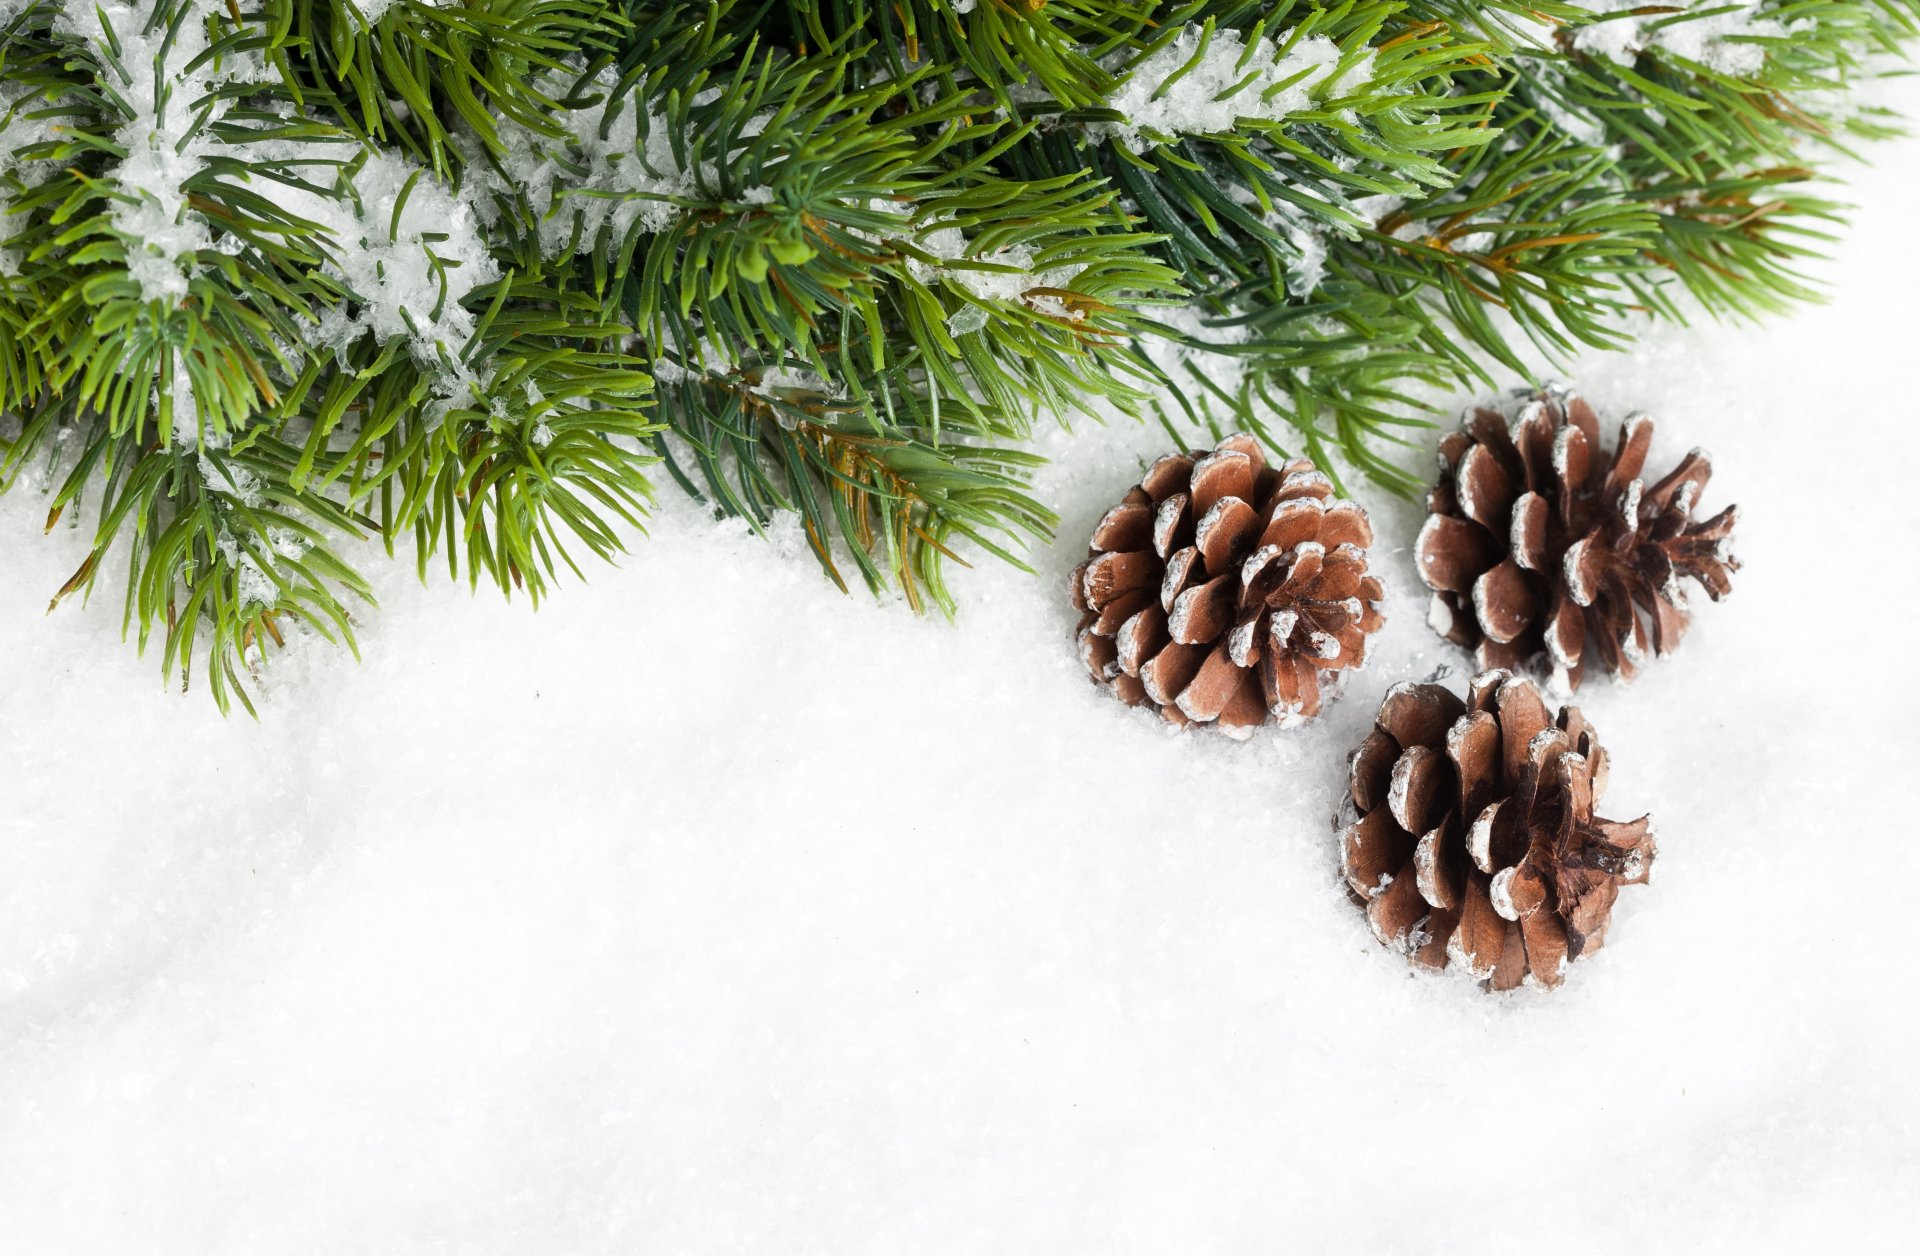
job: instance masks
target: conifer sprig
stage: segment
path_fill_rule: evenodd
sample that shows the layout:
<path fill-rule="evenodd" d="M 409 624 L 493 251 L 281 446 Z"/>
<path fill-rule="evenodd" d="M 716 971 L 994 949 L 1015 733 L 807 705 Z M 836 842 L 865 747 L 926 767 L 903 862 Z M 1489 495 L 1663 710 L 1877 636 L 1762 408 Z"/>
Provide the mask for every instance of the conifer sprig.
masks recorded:
<path fill-rule="evenodd" d="M 359 537 L 538 600 L 557 572 L 615 556 L 644 519 L 657 473 L 756 528 L 791 509 L 831 578 L 947 608 L 946 564 L 973 549 L 1018 562 L 1022 542 L 1053 527 L 1022 444 L 1040 419 L 1152 408 L 1175 433 L 1249 426 L 1272 444 L 1407 489 L 1415 385 L 1452 386 L 1635 336 L 1644 316 L 1767 314 L 1817 295 L 1799 268 L 1828 242 L 1841 209 L 1815 188 L 1827 161 L 1897 129 L 1846 93 L 1920 34 L 1920 0 L 1681 0 L 1662 6 L 1541 0 L 794 0 L 790 3 L 480 0 L 0 0 L 0 488 L 31 479 L 49 493 L 49 526 L 82 528 L 90 543 L 57 604 L 124 577 L 125 630 L 174 677 L 202 673 L 217 701 L 249 704 L 250 674 L 293 622 L 348 645 L 372 590 L 347 560 Z"/>

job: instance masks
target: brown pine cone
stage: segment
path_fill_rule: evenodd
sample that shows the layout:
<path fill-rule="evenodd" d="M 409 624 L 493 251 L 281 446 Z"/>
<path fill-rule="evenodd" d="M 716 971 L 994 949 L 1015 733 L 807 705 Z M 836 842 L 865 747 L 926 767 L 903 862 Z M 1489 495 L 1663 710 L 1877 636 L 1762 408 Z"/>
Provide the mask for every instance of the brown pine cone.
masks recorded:
<path fill-rule="evenodd" d="M 1366 569 L 1372 531 L 1364 510 L 1350 502 L 1334 499 L 1331 481 L 1304 459 L 1272 469 L 1251 437 L 1235 434 L 1212 450 L 1163 456 L 1096 527 L 1087 559 L 1072 572 L 1069 595 L 1083 614 L 1077 630 L 1082 657 L 1095 679 L 1131 705 L 1151 705 L 1173 724 L 1211 723 L 1242 737 L 1274 715 L 1291 724 L 1315 716 L 1340 673 L 1364 661 L 1369 636 L 1381 626 L 1382 586 Z"/>
<path fill-rule="evenodd" d="M 1648 881 L 1656 853 L 1652 826 L 1646 816 L 1626 824 L 1596 817 L 1592 811 L 1608 781 L 1607 756 L 1576 707 L 1562 707 L 1556 720 L 1533 682 L 1496 668 L 1473 677 L 1465 703 L 1443 685 L 1403 683 L 1388 691 L 1372 732 L 1350 758 L 1349 791 L 1337 819 L 1344 877 L 1381 942 L 1436 970 L 1454 961 L 1493 990 L 1512 989 L 1528 976 L 1546 988 L 1560 985 L 1566 963 L 1602 946 L 1619 886 Z"/>
<path fill-rule="evenodd" d="M 1711 474 L 1708 456 L 1697 448 L 1650 489 L 1640 479 L 1652 437 L 1653 421 L 1641 413 L 1627 416 L 1610 458 L 1602 451 L 1599 420 L 1587 402 L 1562 387 L 1552 385 L 1523 403 L 1511 421 L 1497 409 L 1477 407 L 1440 443 L 1441 477 L 1428 496 L 1428 517 L 1415 545 L 1418 573 L 1434 592 L 1429 621 L 1438 633 L 1474 651 L 1479 667 L 1523 668 L 1545 655 L 1566 687 L 1575 688 L 1592 665 L 1631 679 L 1649 647 L 1662 656 L 1676 648 L 1688 624 L 1688 598 L 1681 581 L 1691 576 L 1717 601 L 1731 591 L 1729 574 L 1740 566 L 1730 551 L 1736 506 L 1700 523 L 1692 511 Z"/>

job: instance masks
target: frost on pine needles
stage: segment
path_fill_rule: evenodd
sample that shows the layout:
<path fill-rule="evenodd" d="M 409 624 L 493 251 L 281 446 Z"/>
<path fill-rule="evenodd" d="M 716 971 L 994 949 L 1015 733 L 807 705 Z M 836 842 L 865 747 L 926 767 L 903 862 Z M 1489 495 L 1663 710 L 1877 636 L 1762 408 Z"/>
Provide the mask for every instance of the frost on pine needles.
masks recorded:
<path fill-rule="evenodd" d="M 129 270 L 147 300 L 178 298 L 187 293 L 191 255 L 212 245 L 214 237 L 202 216 L 187 211 L 187 184 L 205 169 L 207 158 L 218 146 L 211 129 L 230 108 L 230 98 L 216 94 L 217 87 L 258 81 L 268 73 L 261 59 L 232 50 L 220 58 L 209 57 L 208 19 L 216 7 L 208 0 L 186 0 L 176 18 L 160 0 L 148 5 L 70 0 L 54 23 L 56 31 L 84 44 L 101 65 L 100 82 L 106 96 L 126 118 L 114 138 L 126 151 L 113 176 L 119 190 L 110 212 L 115 226 L 129 241 Z"/>
<path fill-rule="evenodd" d="M 1575 48 L 1630 66 L 1649 48 L 1658 48 L 1729 76 L 1755 75 L 1767 61 L 1767 40 L 1778 40 L 1810 26 L 1815 18 L 1802 18 L 1789 25 L 1762 13 L 1768 7 L 1755 0 L 1708 6 L 1704 12 L 1691 12 L 1675 7 L 1648 6 L 1637 0 L 1601 0 L 1594 7 L 1602 19 L 1581 28 L 1572 38 Z"/>
<path fill-rule="evenodd" d="M 938 224 L 921 232 L 914 243 L 933 260 L 907 257 L 905 272 L 920 283 L 931 285 L 945 279 L 983 302 L 1022 302 L 1033 311 L 1053 317 L 1071 319 L 1079 317 L 1055 291 L 1068 288 L 1083 268 L 1072 265 L 1037 269 L 1034 249 L 1020 243 L 982 252 L 958 226 Z M 947 323 L 956 334 L 984 328 L 990 320 L 985 308 L 969 304 L 954 311 Z"/>
<path fill-rule="evenodd" d="M 0 277 L 17 276 L 21 258 L 18 250 L 7 246 L 6 241 L 14 235 L 21 223 L 10 216 L 12 204 L 11 187 L 27 191 L 42 184 L 59 170 L 59 162 L 29 155 L 58 140 L 59 133 L 54 121 L 41 115 L 43 103 L 31 92 L 0 82 Z M 4 2 L 0 2 L 0 26 L 8 20 Z"/>
<path fill-rule="evenodd" d="M 339 281 L 352 300 L 333 307 L 314 325 L 310 345 L 341 355 L 363 333 L 371 333 L 378 343 L 409 337 L 420 359 L 431 364 L 442 349 L 457 353 L 472 335 L 475 319 L 463 303 L 474 289 L 497 279 L 500 273 L 471 207 L 424 171 L 392 153 L 374 152 L 344 173 L 337 198 L 318 197 L 286 187 L 277 193 L 282 202 L 327 230 L 330 257 L 323 270 Z"/>
<path fill-rule="evenodd" d="M 1339 81 L 1351 89 L 1364 85 L 1366 72 L 1357 66 L 1339 75 L 1342 52 L 1328 37 L 1318 35 L 1289 39 L 1281 46 L 1263 35 L 1246 44 L 1238 32 L 1189 25 L 1161 47 L 1133 65 L 1108 104 L 1125 119 L 1107 126 L 1134 152 L 1185 134 L 1231 132 L 1241 120 L 1276 122 L 1307 109 Z"/>
<path fill-rule="evenodd" d="M 557 138 L 505 117 L 496 121 L 503 151 L 490 159 L 476 139 L 462 137 L 469 159 L 468 178 L 481 219 L 490 227 L 500 223 L 503 206 L 524 205 L 536 224 L 542 252 L 552 257 L 570 247 L 586 253 L 599 247 L 604 229 L 617 245 L 636 229 L 647 234 L 663 230 L 678 212 L 675 199 L 692 197 L 697 189 L 693 173 L 680 166 L 663 119 L 610 68 L 582 82 L 564 74 L 543 75 L 538 88 L 558 100 L 586 102 L 553 110 L 552 119 L 565 134 Z"/>

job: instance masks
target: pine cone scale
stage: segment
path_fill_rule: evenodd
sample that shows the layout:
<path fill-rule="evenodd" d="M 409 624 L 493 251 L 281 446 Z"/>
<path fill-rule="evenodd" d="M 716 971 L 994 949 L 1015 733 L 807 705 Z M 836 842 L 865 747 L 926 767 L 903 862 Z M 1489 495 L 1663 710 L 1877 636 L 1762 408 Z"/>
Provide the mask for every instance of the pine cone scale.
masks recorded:
<path fill-rule="evenodd" d="M 1399 743 L 1389 734 L 1377 729 L 1370 733 L 1349 759 L 1349 796 L 1354 807 L 1363 814 L 1374 810 L 1385 804 L 1394 766 L 1399 754 Z"/>
<path fill-rule="evenodd" d="M 1246 499 L 1254 494 L 1254 474 L 1251 456 L 1238 449 L 1220 448 L 1196 461 L 1192 473 L 1190 490 L 1194 514 L 1203 519 L 1222 501 L 1229 498 Z"/>
<path fill-rule="evenodd" d="M 1455 473 L 1455 499 L 1462 514 L 1497 535 L 1506 524 L 1517 497 L 1515 481 L 1494 453 L 1486 445 L 1476 445 L 1467 451 Z"/>
<path fill-rule="evenodd" d="M 1091 543 L 1100 550 L 1125 552 L 1147 549 L 1153 546 L 1155 514 L 1150 502 L 1143 500 L 1128 500 L 1109 510 L 1096 527 Z"/>
<path fill-rule="evenodd" d="M 1640 478 L 1651 450 L 1653 427 L 1651 419 L 1642 414 L 1634 414 L 1623 421 L 1612 466 L 1607 474 L 1602 492 L 1604 500 L 1616 500 L 1632 482 Z"/>
<path fill-rule="evenodd" d="M 1477 819 L 1485 809 L 1497 782 L 1501 737 L 1498 721 L 1486 711 L 1471 711 L 1454 722 L 1445 735 L 1446 754 L 1453 766 L 1457 783 L 1458 808 L 1462 818 L 1471 821 Z"/>
<path fill-rule="evenodd" d="M 1508 545 L 1514 561 L 1529 572 L 1540 573 L 1547 571 L 1550 563 L 1551 505 L 1538 493 L 1530 490 L 1515 501 L 1508 531 Z"/>
<path fill-rule="evenodd" d="M 1494 910 L 1482 875 L 1469 876 L 1456 928 L 1446 943 L 1446 957 L 1459 964 L 1476 980 L 1484 981 L 1492 977 L 1505 947 L 1508 925 Z"/>
<path fill-rule="evenodd" d="M 1318 499 L 1311 497 L 1297 497 L 1284 500 L 1278 505 L 1260 537 L 1260 546 L 1284 553 L 1305 542 L 1319 538 L 1325 525 L 1326 511 Z"/>
<path fill-rule="evenodd" d="M 1447 515 L 1433 514 L 1428 517 L 1416 542 L 1419 569 L 1425 583 L 1432 589 L 1455 594 L 1469 594 L 1480 573 L 1498 561 L 1500 551 L 1497 541 L 1486 530 L 1473 527 L 1470 521 Z"/>
<path fill-rule="evenodd" d="M 1207 571 L 1225 572 L 1236 554 L 1244 552 L 1258 522 L 1255 509 L 1239 496 L 1226 496 L 1216 502 L 1201 519 L 1196 528 L 1195 544 Z"/>

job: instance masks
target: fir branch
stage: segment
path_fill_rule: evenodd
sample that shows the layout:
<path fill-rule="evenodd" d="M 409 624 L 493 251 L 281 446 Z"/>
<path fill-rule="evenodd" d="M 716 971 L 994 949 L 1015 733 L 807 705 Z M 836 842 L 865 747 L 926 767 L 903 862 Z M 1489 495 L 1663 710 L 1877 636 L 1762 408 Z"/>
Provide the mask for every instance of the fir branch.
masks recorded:
<path fill-rule="evenodd" d="M 654 464 L 716 508 L 762 527 L 791 509 L 832 577 L 950 608 L 944 565 L 970 547 L 1008 559 L 1053 525 L 1018 446 L 1042 417 L 1153 406 L 1170 430 L 1239 428 L 1406 491 L 1410 393 L 1630 339 L 1642 317 L 1756 316 L 1818 295 L 1799 269 L 1827 243 L 1841 210 L 1814 190 L 1826 163 L 1898 128 L 1843 94 L 1920 34 L 1917 0 L 1586 6 L 1550 0 L 1121 0 L 807 0 L 790 4 L 487 0 L 449 7 L 409 0 L 26 0 L 0 28 L 0 411 L 0 489 L 39 466 L 54 521 L 92 528 L 86 559 L 55 601 L 81 597 L 124 561 L 128 635 L 157 642 L 166 675 L 199 669 L 224 707 L 294 621 L 348 644 L 368 587 L 339 556 L 343 539 L 363 536 L 537 600 L 584 555 L 611 559 L 644 519 Z"/>

